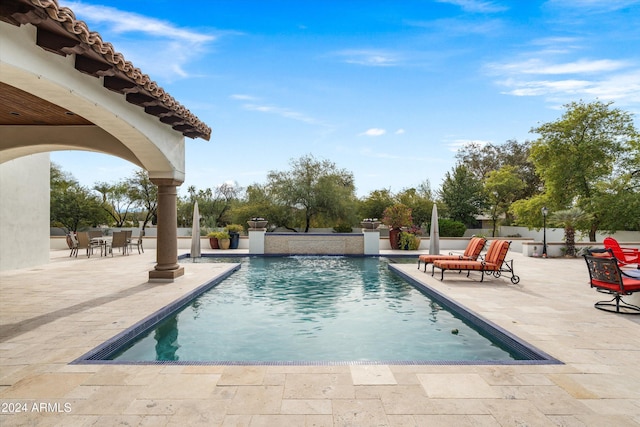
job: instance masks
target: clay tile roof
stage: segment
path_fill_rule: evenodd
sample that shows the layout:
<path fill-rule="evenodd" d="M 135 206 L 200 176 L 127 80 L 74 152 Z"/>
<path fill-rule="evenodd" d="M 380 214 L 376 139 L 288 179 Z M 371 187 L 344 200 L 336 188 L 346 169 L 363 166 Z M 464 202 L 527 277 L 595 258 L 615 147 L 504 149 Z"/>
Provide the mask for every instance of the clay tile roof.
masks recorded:
<path fill-rule="evenodd" d="M 171 126 L 175 130 L 190 138 L 210 139 L 211 129 L 160 87 L 157 83 L 117 52 L 110 43 L 103 41 L 99 33 L 90 31 L 85 22 L 77 20 L 72 10 L 58 5 L 57 0 L 2 0 L 0 7 L 0 20 L 18 26 L 29 23 L 37 27 L 38 31 L 36 43 L 45 50 L 65 56 L 71 54 L 76 54 L 75 67 L 78 71 L 98 77 L 104 77 L 104 87 L 125 95 L 127 101 L 143 107 L 147 113 L 159 117 L 160 121 Z"/>

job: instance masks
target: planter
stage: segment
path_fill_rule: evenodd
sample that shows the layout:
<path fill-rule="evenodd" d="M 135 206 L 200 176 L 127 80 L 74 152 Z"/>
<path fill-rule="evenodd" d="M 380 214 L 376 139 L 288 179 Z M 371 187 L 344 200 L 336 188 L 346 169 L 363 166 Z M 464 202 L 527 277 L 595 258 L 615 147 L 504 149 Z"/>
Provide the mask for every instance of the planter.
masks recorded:
<path fill-rule="evenodd" d="M 240 233 L 236 232 L 229 232 L 230 238 L 230 249 L 237 249 L 239 245 L 239 243 Z"/>
<path fill-rule="evenodd" d="M 268 221 L 266 220 L 251 220 L 247 221 L 249 228 L 256 229 L 261 229 L 266 228 L 266 226 L 268 223 Z"/>
<path fill-rule="evenodd" d="M 209 238 L 209 240 L 211 249 L 219 249 L 219 243 L 217 238 L 213 237 Z"/>
<path fill-rule="evenodd" d="M 230 247 L 231 240 L 227 238 L 225 239 L 218 239 L 218 243 L 219 249 L 223 249 L 223 250 L 231 248 Z"/>
<path fill-rule="evenodd" d="M 378 221 L 364 221 L 360 223 L 361 227 L 365 229 L 374 230 L 378 228 L 380 224 L 380 222 Z"/>
<path fill-rule="evenodd" d="M 399 249 L 399 235 L 402 229 L 398 228 L 393 228 L 389 230 L 389 238 L 391 249 Z"/>

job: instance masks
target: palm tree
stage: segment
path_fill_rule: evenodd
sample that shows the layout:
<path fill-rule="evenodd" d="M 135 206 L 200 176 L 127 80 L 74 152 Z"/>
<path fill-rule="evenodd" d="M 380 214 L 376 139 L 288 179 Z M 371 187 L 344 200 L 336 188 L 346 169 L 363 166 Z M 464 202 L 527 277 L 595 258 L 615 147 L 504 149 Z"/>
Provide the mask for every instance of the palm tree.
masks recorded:
<path fill-rule="evenodd" d="M 583 222 L 589 220 L 591 215 L 587 214 L 581 209 L 577 207 L 573 207 L 566 210 L 557 211 L 550 216 L 551 221 L 556 224 L 564 227 L 564 233 L 566 248 L 566 255 L 576 257 L 575 236 L 576 228 Z"/>

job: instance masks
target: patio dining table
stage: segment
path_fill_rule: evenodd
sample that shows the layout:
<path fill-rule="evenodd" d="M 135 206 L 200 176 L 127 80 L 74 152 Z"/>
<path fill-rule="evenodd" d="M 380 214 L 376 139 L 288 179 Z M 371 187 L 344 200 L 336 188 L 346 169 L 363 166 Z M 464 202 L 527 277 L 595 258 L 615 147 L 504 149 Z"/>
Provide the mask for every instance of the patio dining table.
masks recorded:
<path fill-rule="evenodd" d="M 100 246 L 101 252 L 101 256 L 103 256 L 103 252 L 105 257 L 107 255 L 107 251 L 108 243 L 109 245 L 112 241 L 112 236 L 101 236 L 99 237 L 92 237 L 90 241 L 91 241 L 92 244 L 96 244 Z"/>

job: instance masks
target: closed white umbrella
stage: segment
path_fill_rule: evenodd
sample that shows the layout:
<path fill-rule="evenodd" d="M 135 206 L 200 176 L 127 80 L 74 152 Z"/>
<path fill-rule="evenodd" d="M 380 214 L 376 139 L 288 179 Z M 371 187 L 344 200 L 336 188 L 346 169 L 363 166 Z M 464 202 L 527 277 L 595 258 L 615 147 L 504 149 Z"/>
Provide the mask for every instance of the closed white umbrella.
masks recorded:
<path fill-rule="evenodd" d="M 193 258 L 197 258 L 201 257 L 200 227 L 200 218 L 197 199 L 194 204 L 193 218 L 192 231 L 192 239 L 190 257 Z"/>
<path fill-rule="evenodd" d="M 431 221 L 430 233 L 429 254 L 439 254 L 440 250 L 439 249 L 439 236 L 438 217 L 437 208 L 436 204 L 433 205 Z"/>

